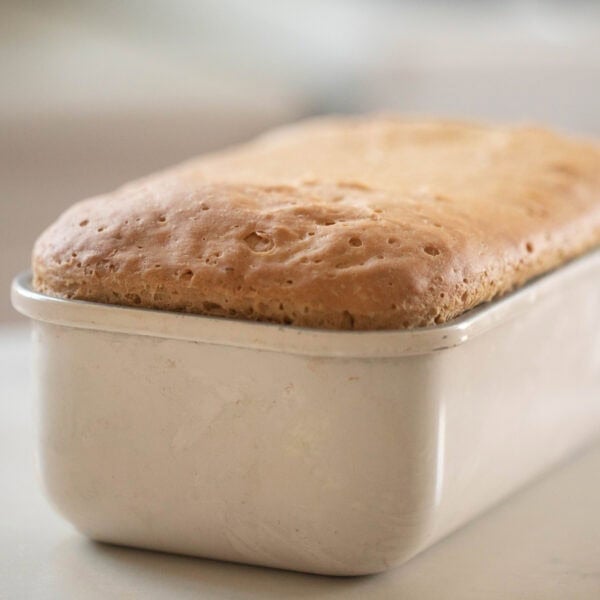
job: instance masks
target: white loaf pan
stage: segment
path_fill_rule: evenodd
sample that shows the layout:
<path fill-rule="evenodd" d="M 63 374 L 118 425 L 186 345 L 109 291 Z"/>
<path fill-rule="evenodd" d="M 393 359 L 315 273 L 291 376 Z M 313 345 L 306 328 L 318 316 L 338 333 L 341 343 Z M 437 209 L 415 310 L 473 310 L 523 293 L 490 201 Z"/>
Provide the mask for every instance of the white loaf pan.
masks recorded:
<path fill-rule="evenodd" d="M 86 536 L 107 542 L 318 573 L 342 575 L 373 573 L 405 561 L 592 439 L 600 430 L 600 252 L 595 251 L 502 299 L 481 307 L 448 324 L 422 330 L 378 332 L 342 332 L 320 331 L 55 299 L 33 292 L 26 273 L 13 283 L 13 304 L 32 320 L 38 387 L 40 459 L 46 491 L 59 512 Z"/>

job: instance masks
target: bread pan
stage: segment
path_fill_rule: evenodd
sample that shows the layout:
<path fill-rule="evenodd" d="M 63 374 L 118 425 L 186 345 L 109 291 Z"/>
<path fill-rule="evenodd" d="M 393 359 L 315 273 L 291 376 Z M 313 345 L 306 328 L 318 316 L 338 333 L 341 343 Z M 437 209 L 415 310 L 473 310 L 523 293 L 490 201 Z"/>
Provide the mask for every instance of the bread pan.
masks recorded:
<path fill-rule="evenodd" d="M 33 348 L 36 373 L 40 462 L 45 488 L 54 507 L 83 534 L 105 542 L 316 573 L 342 575 L 374 573 L 402 563 L 584 445 L 600 432 L 600 252 L 595 251 L 499 300 L 480 307 L 447 324 L 420 330 L 365 332 L 323 331 L 57 299 L 32 291 L 28 273 L 14 279 L 13 305 L 33 320 Z"/>

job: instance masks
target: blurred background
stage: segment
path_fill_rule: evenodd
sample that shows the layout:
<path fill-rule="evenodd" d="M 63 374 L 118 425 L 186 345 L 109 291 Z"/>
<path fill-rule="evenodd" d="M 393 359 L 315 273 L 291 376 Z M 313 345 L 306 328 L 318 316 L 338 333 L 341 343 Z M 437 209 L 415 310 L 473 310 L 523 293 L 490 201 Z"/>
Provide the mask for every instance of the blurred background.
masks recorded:
<path fill-rule="evenodd" d="M 586 135 L 600 134 L 600 2 L 589 0 L 458 0 L 453 2 L 437 0 L 108 0 L 83 2 L 0 0 L 0 322 L 19 319 L 8 303 L 11 276 L 27 267 L 33 240 L 67 205 L 196 154 L 246 139 L 266 128 L 315 114 L 392 110 L 496 119 L 541 122 Z"/>

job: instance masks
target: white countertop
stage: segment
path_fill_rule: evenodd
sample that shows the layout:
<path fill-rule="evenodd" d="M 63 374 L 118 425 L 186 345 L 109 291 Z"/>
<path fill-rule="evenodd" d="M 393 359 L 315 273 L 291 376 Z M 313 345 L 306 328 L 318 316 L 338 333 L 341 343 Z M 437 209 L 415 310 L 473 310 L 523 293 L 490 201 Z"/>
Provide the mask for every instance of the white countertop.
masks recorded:
<path fill-rule="evenodd" d="M 328 578 L 108 546 L 87 541 L 52 511 L 40 492 L 35 468 L 32 394 L 33 384 L 28 365 L 28 335 L 25 327 L 0 327 L 0 533 L 0 599 L 64 599 L 143 598 L 147 600 L 163 598 L 238 598 L 417 599 L 461 599 L 594 600 L 600 597 L 600 445 L 595 445 L 400 568 L 378 576 L 347 578 Z"/>

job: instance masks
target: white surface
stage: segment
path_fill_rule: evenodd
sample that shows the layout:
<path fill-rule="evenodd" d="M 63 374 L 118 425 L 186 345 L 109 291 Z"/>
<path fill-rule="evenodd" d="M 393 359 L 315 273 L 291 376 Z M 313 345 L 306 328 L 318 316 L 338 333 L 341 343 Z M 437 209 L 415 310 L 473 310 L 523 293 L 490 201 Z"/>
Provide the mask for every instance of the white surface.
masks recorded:
<path fill-rule="evenodd" d="M 54 514 L 41 495 L 34 468 L 34 448 L 31 413 L 31 382 L 27 365 L 29 346 L 26 328 L 0 328 L 0 388 L 1 392 L 0 441 L 0 480 L 4 483 L 0 499 L 0 599 L 122 599 L 253 598 L 401 599 L 420 600 L 467 600 L 519 598 L 530 600 L 596 600 L 600 595 L 600 446 L 595 446 L 398 569 L 382 575 L 344 579 L 307 575 L 120 548 L 87 542 Z"/>

